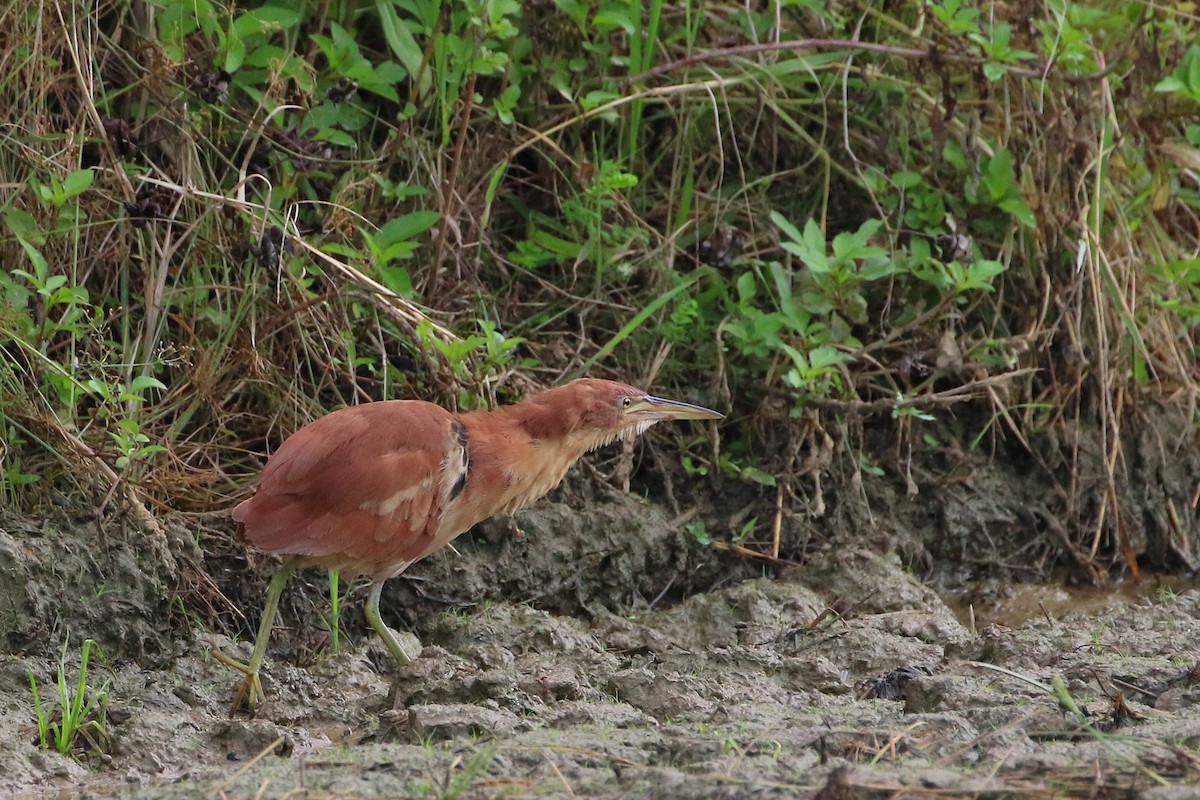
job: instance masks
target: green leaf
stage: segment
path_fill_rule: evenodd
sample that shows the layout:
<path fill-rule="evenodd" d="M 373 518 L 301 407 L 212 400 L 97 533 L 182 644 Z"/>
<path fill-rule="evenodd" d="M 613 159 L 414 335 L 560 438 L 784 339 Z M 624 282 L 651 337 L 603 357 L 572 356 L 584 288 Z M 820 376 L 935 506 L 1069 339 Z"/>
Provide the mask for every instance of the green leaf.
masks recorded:
<path fill-rule="evenodd" d="M 594 90 L 589 92 L 580 100 L 580 104 L 583 110 L 589 111 L 613 100 L 618 99 L 621 95 L 617 92 L 601 90 Z"/>
<path fill-rule="evenodd" d="M 706 524 L 702 522 L 685 523 L 685 528 L 701 546 L 709 546 L 711 543 L 711 538 L 707 530 Z"/>
<path fill-rule="evenodd" d="M 868 245 L 867 240 L 878 228 L 879 220 L 867 220 L 856 233 L 845 232 L 838 234 L 832 242 L 833 253 L 836 261 L 845 262 L 852 259 L 881 257 L 887 255 L 887 251 L 882 248 Z"/>
<path fill-rule="evenodd" d="M 400 297 L 411 297 L 414 291 L 408 271 L 402 267 L 392 266 L 381 266 L 380 271 L 382 281 L 387 288 Z"/>
<path fill-rule="evenodd" d="M 873 281 L 888 277 L 895 273 L 895 265 L 891 259 L 886 257 L 879 257 L 871 256 L 862 265 L 859 270 L 859 277 L 865 281 Z M 869 248 L 872 250 L 878 250 L 881 248 Z"/>
<path fill-rule="evenodd" d="M 592 18 L 592 25 L 602 32 L 606 33 L 618 28 L 622 29 L 627 35 L 634 36 L 637 26 L 630 12 L 630 4 L 610 2 L 603 5 Z"/>
<path fill-rule="evenodd" d="M 825 272 L 829 270 L 830 264 L 825 252 L 825 235 L 815 220 L 810 218 L 807 222 L 804 231 L 803 242 L 808 252 L 808 256 L 801 256 L 808 267 L 815 272 Z"/>
<path fill-rule="evenodd" d="M 803 242 L 804 237 L 799 230 L 788 220 L 775 210 L 772 210 L 769 216 L 773 223 L 790 239 L 795 242 Z"/>
<path fill-rule="evenodd" d="M 1013 197 L 1003 201 L 998 205 L 1001 209 L 1006 211 L 1011 214 L 1027 227 L 1036 227 L 1036 218 L 1031 210 L 1021 199 Z"/>
<path fill-rule="evenodd" d="M 231 28 L 231 34 L 234 38 L 243 39 L 267 32 L 292 28 L 300 23 L 302 16 L 299 11 L 281 6 L 266 5 L 240 15 L 234 22 Z"/>
<path fill-rule="evenodd" d="M 163 391 L 167 389 L 166 385 L 158 379 L 152 376 L 146 375 L 141 375 L 133 379 L 128 387 L 128 391 L 139 394 L 149 387 Z"/>
<path fill-rule="evenodd" d="M 358 83 L 361 90 L 373 93 L 393 102 L 399 102 L 399 96 L 394 87 L 390 83 L 378 80 L 374 71 L 369 65 L 362 65 L 358 67 L 343 70 L 342 74 Z"/>
<path fill-rule="evenodd" d="M 64 181 L 61 196 L 64 200 L 69 199 L 80 194 L 89 188 L 93 183 L 95 173 L 90 169 L 81 169 L 71 173 Z"/>
<path fill-rule="evenodd" d="M 109 387 L 104 383 L 92 378 L 82 383 L 82 387 L 103 398 L 108 398 L 110 395 Z"/>
<path fill-rule="evenodd" d="M 744 273 L 738 278 L 737 283 L 738 296 L 740 304 L 749 304 L 754 298 L 757 292 L 757 280 L 754 274 L 748 271 Z"/>
<path fill-rule="evenodd" d="M 241 38 L 235 37 L 230 37 L 227 41 L 227 48 L 225 58 L 223 64 L 223 68 L 226 72 L 233 73 L 237 71 L 243 64 L 246 54 L 246 47 L 244 42 Z"/>
<path fill-rule="evenodd" d="M 1011 154 L 1006 150 L 1000 149 L 988 161 L 984 174 L 984 179 L 992 201 L 998 201 L 1007 196 L 1015 183 L 1015 174 Z"/>
<path fill-rule="evenodd" d="M 416 235 L 429 229 L 439 221 L 442 215 L 438 212 L 429 210 L 422 210 L 413 212 L 394 218 L 386 223 L 376 237 L 377 240 L 385 238 L 389 241 L 397 241 L 403 239 L 409 239 Z"/>
<path fill-rule="evenodd" d="M 326 141 L 339 146 L 354 149 L 357 145 L 357 140 L 352 136 L 346 132 L 330 128 L 322 128 L 313 138 L 318 141 Z"/>
<path fill-rule="evenodd" d="M 394 86 L 398 86 L 404 81 L 408 74 L 404 67 L 392 61 L 384 61 L 374 67 L 375 78 L 380 82 Z"/>
<path fill-rule="evenodd" d="M 409 75 L 415 76 L 419 74 L 424 55 L 412 34 L 397 14 L 394 0 L 376 0 L 376 8 L 380 21 L 384 36 L 392 52 L 404 67 Z M 426 70 L 423 82 L 428 83 L 431 79 L 430 71 Z"/>
<path fill-rule="evenodd" d="M 34 217 L 28 212 L 16 207 L 5 209 L 4 216 L 6 225 L 13 234 L 20 239 L 39 245 L 44 244 L 46 236 Z"/>
<path fill-rule="evenodd" d="M 5 221 L 7 226 L 14 235 L 30 260 L 34 268 L 34 272 L 39 282 L 44 284 L 49 273 L 48 262 L 35 245 L 44 243 L 44 233 L 38 229 L 36 221 L 28 212 L 14 208 L 5 210 Z"/>
<path fill-rule="evenodd" d="M 836 348 L 826 345 L 815 347 L 809 354 L 809 360 L 811 368 L 815 370 L 823 370 L 830 367 L 849 360 L 849 355 Z"/>
<path fill-rule="evenodd" d="M 768 268 L 771 274 L 781 306 L 789 304 L 792 299 L 792 293 L 791 276 L 779 262 L 770 262 Z"/>
<path fill-rule="evenodd" d="M 296 61 L 288 52 L 277 46 L 269 44 L 263 44 L 248 52 L 244 59 L 243 66 L 258 68 L 266 68 L 273 62 L 283 65 L 281 73 L 291 74 L 292 70 L 288 66 L 289 62 Z"/>
<path fill-rule="evenodd" d="M 776 487 L 776 478 L 759 468 L 752 466 L 746 466 L 741 469 L 739 475 L 745 480 L 769 487 Z"/>

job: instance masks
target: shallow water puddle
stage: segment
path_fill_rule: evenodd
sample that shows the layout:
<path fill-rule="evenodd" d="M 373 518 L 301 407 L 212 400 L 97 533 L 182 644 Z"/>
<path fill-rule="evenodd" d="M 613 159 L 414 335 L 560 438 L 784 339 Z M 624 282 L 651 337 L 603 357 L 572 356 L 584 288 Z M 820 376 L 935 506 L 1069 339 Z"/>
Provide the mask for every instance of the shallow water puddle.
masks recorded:
<path fill-rule="evenodd" d="M 1055 620 L 1070 616 L 1094 616 L 1111 609 L 1147 600 L 1156 601 L 1194 589 L 1200 589 L 1200 578 L 1194 577 L 1157 574 L 1145 574 L 1137 579 L 1128 579 L 1104 586 L 1072 585 L 1061 583 L 1033 584 L 984 582 L 969 585 L 962 589 L 939 593 L 942 599 L 965 627 L 977 630 L 987 625 L 998 624 L 1010 628 L 1020 628 L 1027 621 L 1038 618 Z"/>

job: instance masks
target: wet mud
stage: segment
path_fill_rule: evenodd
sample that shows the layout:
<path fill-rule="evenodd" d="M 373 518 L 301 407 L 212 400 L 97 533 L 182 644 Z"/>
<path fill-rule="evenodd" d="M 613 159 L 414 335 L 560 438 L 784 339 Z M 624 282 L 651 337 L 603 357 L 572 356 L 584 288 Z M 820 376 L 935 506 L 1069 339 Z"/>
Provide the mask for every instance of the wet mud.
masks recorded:
<path fill-rule="evenodd" d="M 253 718 L 228 718 L 236 673 L 209 655 L 213 646 L 245 659 L 250 643 L 213 630 L 185 607 L 170 576 L 141 562 L 136 531 L 107 531 L 100 546 L 96 525 L 6 519 L 0 537 L 0 615 L 11 650 L 0 662 L 0 795 L 15 797 L 269 798 L 412 797 L 913 797 L 1188 796 L 1186 784 L 1200 779 L 1200 593 L 1181 585 L 1073 613 L 1059 606 L 1006 627 L 977 614 L 974 630 L 896 557 L 851 546 L 816 556 L 803 568 L 774 571 L 701 546 L 661 511 L 629 498 L 612 498 L 583 515 L 552 503 L 517 515 L 517 527 L 485 528 L 388 587 L 384 617 L 422 640 L 422 655 L 395 675 L 381 643 L 362 632 L 358 604 L 347 611 L 348 647 L 337 654 L 321 643 L 320 602 L 304 587 L 321 583 L 319 572 L 290 587 L 263 678 L 267 699 Z M 73 690 L 81 638 L 96 638 L 106 657 L 92 661 L 88 684 L 107 689 L 107 754 L 82 747 L 69 757 L 38 748 L 29 676 L 52 696 L 60 654 Z M 267 561 L 222 585 L 231 596 L 244 587 L 246 626 L 254 625 Z M 170 527 L 179 552 L 202 558 L 185 520 Z"/>

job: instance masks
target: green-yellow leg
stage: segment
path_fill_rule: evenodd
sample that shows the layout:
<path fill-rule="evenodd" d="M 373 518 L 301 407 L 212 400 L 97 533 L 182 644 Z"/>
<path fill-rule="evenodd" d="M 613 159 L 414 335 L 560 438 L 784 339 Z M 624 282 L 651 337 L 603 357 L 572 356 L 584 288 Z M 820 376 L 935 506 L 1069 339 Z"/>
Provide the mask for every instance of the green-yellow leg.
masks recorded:
<path fill-rule="evenodd" d="M 410 663 L 411 659 L 401 646 L 393 633 L 383 622 L 379 610 L 379 605 L 384 582 L 380 581 L 372 585 L 365 607 L 365 615 L 368 621 L 385 644 L 395 662 L 398 669 Z"/>
<path fill-rule="evenodd" d="M 231 717 L 244 707 L 248 711 L 253 711 L 254 706 L 265 697 L 260 680 L 259 675 L 265 656 L 270 634 L 277 612 L 280 598 L 287 581 L 296 568 L 296 562 L 292 560 L 285 563 L 272 577 L 269 583 L 264 609 L 251 658 L 248 664 L 242 664 L 214 649 L 213 654 L 220 661 L 243 672 L 245 676 L 236 688 L 230 712 Z"/>

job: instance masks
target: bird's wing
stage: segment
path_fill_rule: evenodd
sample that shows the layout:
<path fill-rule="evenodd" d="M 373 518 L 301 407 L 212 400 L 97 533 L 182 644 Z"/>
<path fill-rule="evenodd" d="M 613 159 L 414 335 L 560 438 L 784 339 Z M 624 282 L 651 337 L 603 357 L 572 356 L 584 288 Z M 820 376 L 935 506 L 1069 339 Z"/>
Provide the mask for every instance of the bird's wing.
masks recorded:
<path fill-rule="evenodd" d="M 387 401 L 338 410 L 293 434 L 272 456 L 260 478 L 256 494 L 233 510 L 234 519 L 244 524 L 246 540 L 269 552 L 319 557 L 339 555 L 346 564 L 359 564 L 362 571 L 375 571 L 392 564 L 398 568 L 425 555 L 434 540 L 447 505 L 461 492 L 466 478 L 467 463 L 465 429 L 453 414 L 435 405 L 417 401 Z"/>

